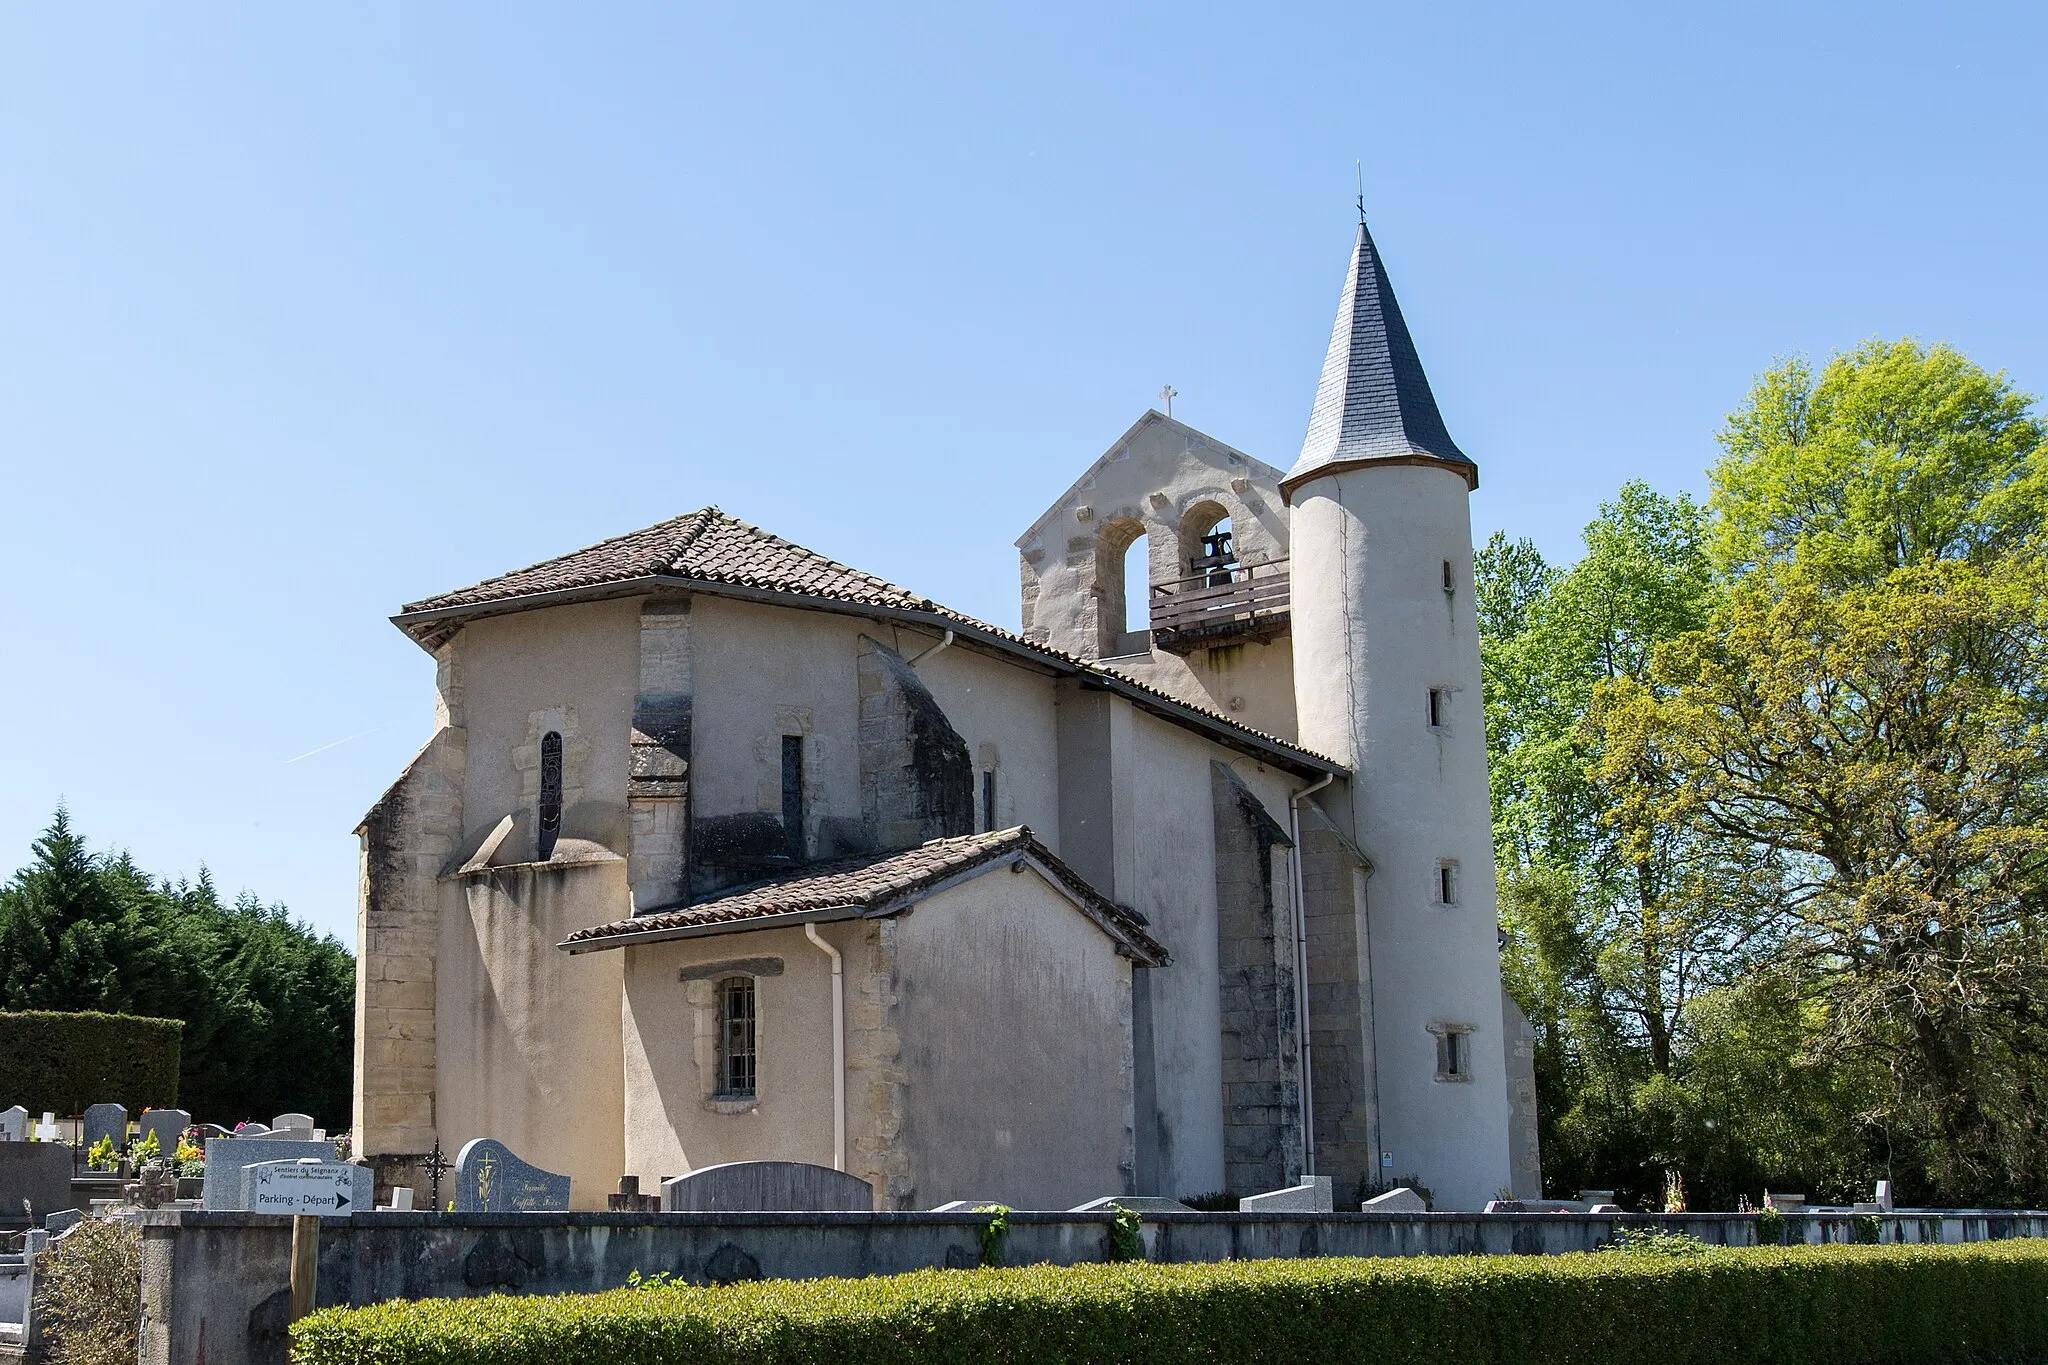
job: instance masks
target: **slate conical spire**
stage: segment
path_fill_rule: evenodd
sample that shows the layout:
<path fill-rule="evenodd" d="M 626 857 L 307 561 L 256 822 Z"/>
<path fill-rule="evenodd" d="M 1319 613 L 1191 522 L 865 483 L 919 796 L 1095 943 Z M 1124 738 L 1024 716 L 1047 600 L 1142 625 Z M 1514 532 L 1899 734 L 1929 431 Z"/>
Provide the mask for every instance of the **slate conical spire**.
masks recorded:
<path fill-rule="evenodd" d="M 1283 486 L 1290 489 L 1326 468 L 1377 460 L 1438 461 L 1459 467 L 1472 487 L 1477 486 L 1477 467 L 1449 437 L 1370 232 L 1361 220 L 1303 449 Z"/>

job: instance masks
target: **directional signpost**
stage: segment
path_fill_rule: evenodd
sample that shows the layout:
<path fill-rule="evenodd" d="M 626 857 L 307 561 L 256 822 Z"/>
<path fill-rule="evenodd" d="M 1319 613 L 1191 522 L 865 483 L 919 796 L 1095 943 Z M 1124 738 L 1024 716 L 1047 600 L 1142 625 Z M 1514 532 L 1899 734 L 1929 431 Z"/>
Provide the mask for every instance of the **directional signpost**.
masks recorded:
<path fill-rule="evenodd" d="M 319 1217 L 344 1217 L 369 1206 L 370 1173 L 365 1167 L 310 1159 L 255 1164 L 245 1169 L 246 1207 L 250 1212 L 289 1215 L 293 1218 L 288 1320 L 295 1321 L 311 1312 L 315 1298 Z"/>
<path fill-rule="evenodd" d="M 357 1209 L 357 1183 L 364 1169 L 346 1164 L 310 1160 L 294 1162 L 263 1163 L 250 1168 L 248 1212 L 302 1216 L 346 1217 Z"/>

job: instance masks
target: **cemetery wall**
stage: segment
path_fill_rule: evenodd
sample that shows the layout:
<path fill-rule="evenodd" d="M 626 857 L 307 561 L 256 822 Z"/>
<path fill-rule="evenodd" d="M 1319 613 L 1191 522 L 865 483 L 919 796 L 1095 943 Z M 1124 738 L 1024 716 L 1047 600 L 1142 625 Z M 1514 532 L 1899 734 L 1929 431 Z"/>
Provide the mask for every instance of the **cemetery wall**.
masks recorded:
<path fill-rule="evenodd" d="M 979 1265 L 982 1216 L 950 1213 L 738 1214 L 430 1214 L 381 1212 L 321 1222 L 317 1306 L 361 1305 L 399 1298 L 590 1292 L 621 1286 L 631 1273 L 670 1272 L 691 1281 L 872 1275 Z M 1343 1255 L 1550 1254 L 1597 1249 L 1623 1227 L 1664 1227 L 1716 1244 L 1753 1245 L 1756 1215 L 1399 1214 L 1168 1214 L 1147 1214 L 1141 1230 L 1148 1260 L 1179 1263 Z M 192 1365 L 202 1347 L 207 1365 L 283 1365 L 290 1247 L 290 1220 L 249 1214 L 158 1211 L 144 1214 L 142 1365 Z M 1004 1255 L 1005 1264 L 1081 1264 L 1106 1260 L 1110 1218 L 1102 1214 L 1012 1212 Z M 1884 1241 L 1957 1243 L 2048 1235 L 2048 1212 L 1909 1211 L 1880 1217 Z M 1788 1242 L 1852 1242 L 1854 1217 L 1810 1215 L 1786 1217 Z"/>

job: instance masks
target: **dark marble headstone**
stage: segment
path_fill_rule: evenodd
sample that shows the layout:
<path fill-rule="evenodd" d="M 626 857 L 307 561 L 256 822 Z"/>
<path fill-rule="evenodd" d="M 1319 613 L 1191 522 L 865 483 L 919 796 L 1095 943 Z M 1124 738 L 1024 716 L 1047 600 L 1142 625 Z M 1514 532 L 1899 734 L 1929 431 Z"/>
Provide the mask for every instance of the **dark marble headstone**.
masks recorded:
<path fill-rule="evenodd" d="M 48 1213 L 71 1206 L 72 1150 L 61 1143 L 23 1143 L 0 1144 L 0 1218 L 13 1222 L 24 1218 L 24 1202 L 31 1207 L 33 1219 L 39 1220 Z"/>
<path fill-rule="evenodd" d="M 873 1211 L 874 1188 L 856 1176 L 825 1166 L 785 1161 L 744 1161 L 710 1166 L 662 1182 L 662 1209 L 669 1212 L 686 1211 L 721 1212 L 760 1211 L 818 1212 L 833 1211 Z"/>
<path fill-rule="evenodd" d="M 118 1154 L 126 1150 L 128 1114 L 125 1106 L 115 1103 L 100 1103 L 89 1106 L 85 1111 L 83 1122 L 83 1143 L 89 1151 L 103 1136 L 111 1139 L 114 1151 Z"/>
<path fill-rule="evenodd" d="M 139 1121 L 142 1138 L 153 1132 L 157 1135 L 160 1156 L 167 1161 L 173 1157 L 180 1139 L 191 1123 L 191 1115 L 186 1111 L 175 1109 L 153 1109 L 144 1112 Z"/>
<path fill-rule="evenodd" d="M 454 1173 L 454 1203 L 456 1212 L 561 1211 L 569 1209 L 570 1177 L 543 1170 L 516 1157 L 505 1145 L 492 1139 L 482 1138 L 470 1140 L 458 1153 Z"/>

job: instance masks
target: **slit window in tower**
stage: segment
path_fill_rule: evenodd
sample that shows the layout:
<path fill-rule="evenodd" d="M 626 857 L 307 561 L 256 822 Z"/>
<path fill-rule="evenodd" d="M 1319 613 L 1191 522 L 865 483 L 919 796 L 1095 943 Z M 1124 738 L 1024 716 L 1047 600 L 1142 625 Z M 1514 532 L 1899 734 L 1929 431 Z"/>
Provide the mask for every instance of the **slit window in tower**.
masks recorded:
<path fill-rule="evenodd" d="M 1444 592 L 1448 595 L 1454 595 L 1456 588 L 1453 566 L 1453 562 L 1446 558 L 1442 563 L 1442 585 Z"/>
<path fill-rule="evenodd" d="M 1442 729 L 1448 720 L 1448 689 L 1440 688 L 1431 688 L 1428 695 L 1428 724 L 1433 729 Z"/>
<path fill-rule="evenodd" d="M 551 731 L 543 735 L 540 746 L 540 773 L 536 820 L 536 858 L 543 862 L 550 860 L 561 831 L 563 795 L 563 741 L 560 732 Z"/>
<path fill-rule="evenodd" d="M 1470 1031 L 1464 1028 L 1445 1028 L 1437 1033 L 1438 1080 L 1461 1081 L 1470 1079 Z"/>
<path fill-rule="evenodd" d="M 719 1023 L 719 1058 L 718 1099 L 752 1099 L 757 1093 L 756 1012 L 755 980 L 751 977 L 737 976 L 723 979 L 718 985 Z"/>
<path fill-rule="evenodd" d="M 792 860 L 801 862 L 805 858 L 803 740 L 801 735 L 785 735 L 781 740 L 781 787 L 782 817 L 785 833 L 787 854 Z"/>
<path fill-rule="evenodd" d="M 1458 889 L 1457 879 L 1458 867 L 1456 860 L 1444 860 L 1439 863 L 1437 869 L 1437 883 L 1438 903 L 1445 906 L 1454 906 L 1459 903 L 1457 899 Z"/>
<path fill-rule="evenodd" d="M 982 805 L 982 829 L 986 832 L 996 829 L 996 774 L 993 768 L 984 770 L 982 777 L 981 801 Z"/>

